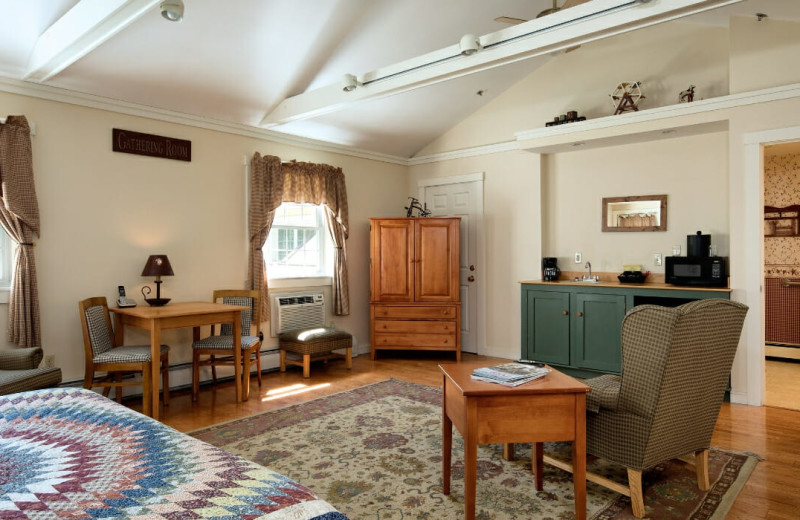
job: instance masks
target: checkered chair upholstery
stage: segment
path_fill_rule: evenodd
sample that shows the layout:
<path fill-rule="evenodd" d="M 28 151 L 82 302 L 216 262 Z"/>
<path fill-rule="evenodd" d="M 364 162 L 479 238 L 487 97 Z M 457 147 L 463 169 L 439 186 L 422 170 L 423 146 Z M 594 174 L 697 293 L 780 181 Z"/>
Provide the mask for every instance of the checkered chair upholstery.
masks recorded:
<path fill-rule="evenodd" d="M 707 299 L 692 302 L 673 308 L 651 305 L 636 306 L 627 313 L 622 325 L 622 376 L 606 375 L 584 381 L 593 388 L 587 399 L 587 453 L 621 464 L 638 479 L 638 494 L 641 500 L 641 472 L 665 461 L 695 453 L 699 485 L 703 490 L 703 470 L 707 490 L 707 452 L 727 385 L 732 364 L 748 307 L 740 303 L 722 299 Z M 635 482 L 630 482 L 632 500 L 636 493 Z M 640 513 L 644 514 L 643 502 Z"/>
<path fill-rule="evenodd" d="M 106 297 L 95 297 L 79 301 L 79 309 L 84 337 L 85 363 L 84 388 L 103 387 L 106 397 L 112 388 L 116 388 L 116 401 L 121 401 L 123 386 L 143 386 L 143 398 L 147 399 L 154 386 L 157 392 L 157 384 L 150 381 L 152 356 L 150 345 L 117 346 L 111 323 Z M 161 345 L 159 362 L 161 366 L 164 405 L 168 404 L 169 398 L 168 360 L 169 346 Z M 125 380 L 125 374 L 142 372 L 142 382 Z"/>
<path fill-rule="evenodd" d="M 0 396 L 25 391 L 57 386 L 62 381 L 62 373 L 60 368 L 39 368 L 44 353 L 40 347 L 32 347 L 28 348 L 16 348 L 0 351 Z"/>
<path fill-rule="evenodd" d="M 212 301 L 227 304 L 247 307 L 241 314 L 241 348 L 242 358 L 238 361 L 243 364 L 243 374 L 249 374 L 251 361 L 255 361 L 257 372 L 258 385 L 261 386 L 261 367 L 260 352 L 261 342 L 259 317 L 260 313 L 260 304 L 259 291 L 243 290 L 218 290 L 213 292 Z M 199 393 L 200 366 L 211 366 L 212 380 L 215 385 L 217 381 L 216 367 L 222 365 L 232 365 L 234 361 L 233 323 L 224 323 L 219 325 L 219 334 L 216 333 L 216 327 L 212 327 L 210 336 L 196 341 L 192 344 L 193 354 L 193 400 L 197 400 Z"/>

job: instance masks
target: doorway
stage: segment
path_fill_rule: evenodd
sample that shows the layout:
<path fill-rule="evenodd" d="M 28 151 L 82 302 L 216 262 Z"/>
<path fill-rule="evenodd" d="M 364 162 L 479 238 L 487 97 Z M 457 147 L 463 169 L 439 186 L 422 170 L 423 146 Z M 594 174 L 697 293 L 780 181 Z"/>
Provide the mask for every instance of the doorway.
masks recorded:
<path fill-rule="evenodd" d="M 764 405 L 800 410 L 800 332 L 800 141 L 765 146 L 763 150 L 764 208 L 764 236 L 763 245 L 764 272 L 765 376 Z"/>
<path fill-rule="evenodd" d="M 482 274 L 486 272 L 483 266 L 483 245 L 482 233 L 483 211 L 483 173 L 420 180 L 418 184 L 420 199 L 431 212 L 431 216 L 454 216 L 461 217 L 460 228 L 460 286 L 461 308 L 461 351 L 478 354 L 480 345 L 486 344 L 481 336 L 484 332 L 482 303 L 484 299 Z"/>

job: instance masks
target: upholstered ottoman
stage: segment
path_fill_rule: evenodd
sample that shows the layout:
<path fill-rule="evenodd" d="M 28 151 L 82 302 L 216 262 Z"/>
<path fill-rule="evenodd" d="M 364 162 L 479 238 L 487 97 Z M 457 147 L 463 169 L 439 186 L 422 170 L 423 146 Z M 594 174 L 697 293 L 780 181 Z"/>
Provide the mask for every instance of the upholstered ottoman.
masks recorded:
<path fill-rule="evenodd" d="M 280 371 L 285 372 L 287 364 L 303 366 L 303 378 L 310 378 L 310 361 L 337 359 L 345 358 L 347 370 L 352 368 L 352 335 L 344 331 L 332 328 L 315 328 L 313 329 L 300 329 L 289 331 L 279 334 L 280 365 Z M 287 352 L 303 356 L 301 360 L 295 360 L 287 357 Z M 347 352 L 343 355 L 331 351 L 343 349 Z"/>

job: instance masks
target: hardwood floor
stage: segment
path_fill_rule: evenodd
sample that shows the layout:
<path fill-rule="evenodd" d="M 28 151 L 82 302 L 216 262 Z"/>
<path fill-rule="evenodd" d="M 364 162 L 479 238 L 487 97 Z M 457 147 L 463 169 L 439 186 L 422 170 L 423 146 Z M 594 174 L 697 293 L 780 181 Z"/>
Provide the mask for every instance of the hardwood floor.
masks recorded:
<path fill-rule="evenodd" d="M 436 353 L 408 355 L 399 352 L 381 355 L 375 362 L 367 356 L 354 357 L 352 371 L 347 371 L 342 362 L 312 364 L 311 379 L 303 380 L 300 369 L 292 368 L 286 373 L 273 372 L 264 375 L 262 388 L 258 388 L 254 377 L 251 382 L 251 398 L 245 403 L 235 403 L 232 383 L 223 383 L 214 388 L 202 386 L 198 402 L 192 404 L 189 390 L 171 393 L 170 405 L 161 409 L 163 422 L 181 431 L 186 432 L 221 422 L 287 406 L 390 378 L 394 378 L 437 387 L 441 385 L 441 376 L 437 364 L 454 362 L 454 355 Z M 775 407 L 757 407 L 724 403 L 711 444 L 724 449 L 753 452 L 765 459 L 758 464 L 727 516 L 729 520 L 773 519 L 778 520 L 797 519 L 800 508 L 800 488 L 797 477 L 800 466 L 800 412 Z M 463 354 L 464 361 L 480 360 L 489 364 L 504 360 L 482 356 Z M 140 403 L 125 401 L 129 405 L 140 410 Z"/>

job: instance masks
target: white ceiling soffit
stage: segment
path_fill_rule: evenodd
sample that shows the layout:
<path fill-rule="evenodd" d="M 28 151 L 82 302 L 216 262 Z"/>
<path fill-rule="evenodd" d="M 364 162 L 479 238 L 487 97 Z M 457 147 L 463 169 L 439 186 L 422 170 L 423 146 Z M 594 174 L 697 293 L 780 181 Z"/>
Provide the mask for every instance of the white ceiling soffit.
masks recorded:
<path fill-rule="evenodd" d="M 343 90 L 344 82 L 312 90 L 286 99 L 262 120 L 261 126 L 273 127 L 338 111 L 354 103 L 377 99 L 533 57 L 554 52 L 583 43 L 720 7 L 737 3 L 743 0 L 594 0 L 502 30 L 484 35 L 479 38 L 481 50 L 471 55 L 462 55 L 458 43 L 424 55 L 356 76 L 358 87 L 349 91 Z"/>
<path fill-rule="evenodd" d="M 126 27 L 145 13 L 161 0 L 81 0 L 43 33 L 38 39 L 28 64 L 24 79 L 37 82 L 44 82 L 75 62 Z"/>

